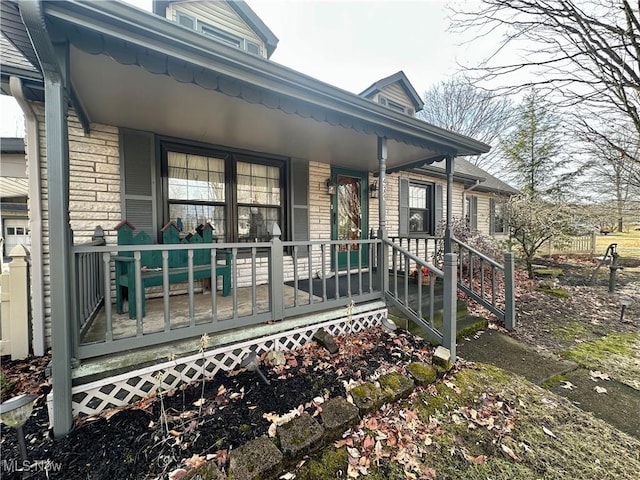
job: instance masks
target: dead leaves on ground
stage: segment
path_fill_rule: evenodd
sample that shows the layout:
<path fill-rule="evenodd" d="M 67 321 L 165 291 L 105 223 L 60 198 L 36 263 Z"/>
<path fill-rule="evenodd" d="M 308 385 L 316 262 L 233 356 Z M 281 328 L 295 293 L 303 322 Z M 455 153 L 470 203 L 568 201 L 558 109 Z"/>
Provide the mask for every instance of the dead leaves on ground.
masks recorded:
<path fill-rule="evenodd" d="M 406 407 L 420 401 L 419 395 L 423 396 L 430 391 L 428 387 L 423 389 L 417 389 L 409 398 L 403 409 L 400 404 L 386 404 L 379 412 L 365 416 L 357 426 L 346 432 L 343 438 L 334 443 L 335 448 L 346 447 L 349 457 L 348 477 L 353 478 L 366 475 L 372 464 L 379 465 L 381 460 L 396 462 L 402 466 L 406 478 L 411 479 L 436 478 L 436 472 L 428 463 L 429 454 L 440 451 L 446 443 L 446 439 L 439 439 L 449 431 L 448 424 L 453 424 L 469 430 L 484 429 L 492 434 L 496 446 L 500 443 L 500 451 L 514 461 L 520 461 L 518 455 L 501 440 L 514 429 L 518 416 L 516 407 L 510 402 L 502 400 L 499 395 L 482 394 L 472 406 L 464 406 L 453 410 L 447 415 L 434 415 L 422 420 L 417 411 Z M 450 455 L 458 455 L 471 465 L 482 465 L 488 461 L 488 456 L 480 452 L 473 453 L 456 443 L 449 450 Z M 452 382 L 446 380 L 452 390 L 460 392 L 459 388 Z"/>

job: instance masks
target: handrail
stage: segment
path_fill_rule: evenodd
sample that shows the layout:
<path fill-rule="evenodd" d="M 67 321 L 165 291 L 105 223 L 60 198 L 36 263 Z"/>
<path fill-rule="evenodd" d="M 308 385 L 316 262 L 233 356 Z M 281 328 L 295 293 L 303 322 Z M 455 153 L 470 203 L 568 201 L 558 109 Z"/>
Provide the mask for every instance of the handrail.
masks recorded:
<path fill-rule="evenodd" d="M 426 267 L 431 271 L 433 271 L 438 277 L 443 278 L 445 273 L 430 262 L 421 259 L 412 253 L 405 249 L 399 246 L 388 239 L 382 239 L 382 242 L 396 250 L 413 261 L 418 265 Z"/>
<path fill-rule="evenodd" d="M 504 270 L 504 266 L 470 246 L 464 243 L 456 238 L 452 236 L 451 241 L 459 245 L 470 252 L 479 257 L 484 261 L 488 262 L 493 266 L 499 269 Z"/>

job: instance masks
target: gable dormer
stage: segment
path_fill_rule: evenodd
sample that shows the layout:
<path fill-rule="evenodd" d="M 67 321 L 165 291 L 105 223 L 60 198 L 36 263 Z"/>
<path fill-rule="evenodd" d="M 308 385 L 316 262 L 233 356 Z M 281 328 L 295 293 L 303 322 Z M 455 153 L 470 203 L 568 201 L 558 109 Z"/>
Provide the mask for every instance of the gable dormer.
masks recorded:
<path fill-rule="evenodd" d="M 411 116 L 415 116 L 416 112 L 422 110 L 424 104 L 404 73 L 400 71 L 390 76 L 379 80 L 363 91 L 360 95 L 388 108 L 397 112 L 406 114 Z"/>
<path fill-rule="evenodd" d="M 231 46 L 255 55 L 269 58 L 277 46 L 278 40 L 273 33 L 244 1 L 208 0 L 153 0 L 153 12 L 185 27 L 212 38 L 226 45 Z"/>

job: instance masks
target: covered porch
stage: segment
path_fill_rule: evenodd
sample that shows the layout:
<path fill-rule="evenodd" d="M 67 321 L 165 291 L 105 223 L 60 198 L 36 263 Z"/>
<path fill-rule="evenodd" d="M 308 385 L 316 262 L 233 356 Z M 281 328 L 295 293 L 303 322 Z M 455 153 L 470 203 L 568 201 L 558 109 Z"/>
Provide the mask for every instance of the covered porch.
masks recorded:
<path fill-rule="evenodd" d="M 445 261 L 437 266 L 389 241 L 387 225 L 387 172 L 445 160 L 447 167 L 447 225 L 450 220 L 454 157 L 488 151 L 486 145 L 398 113 L 274 63 L 225 46 L 125 4 L 109 2 L 25 2 L 16 13 L 24 24 L 24 37 L 39 60 L 44 76 L 48 237 L 49 287 L 53 389 L 51 418 L 56 436 L 65 434 L 72 425 L 72 365 L 92 358 L 170 344 L 179 341 L 299 318 L 310 319 L 325 312 L 343 311 L 341 322 L 348 321 L 351 309 L 380 311 L 381 302 L 403 303 L 400 293 L 389 286 L 389 272 L 399 272 L 394 262 L 404 258 L 403 282 L 408 282 L 408 265 L 428 266 L 431 277 L 444 283 L 445 332 L 433 332 L 455 352 L 455 301 L 457 260 L 452 253 L 450 231 L 445 230 Z M 207 169 L 213 191 L 218 183 L 225 196 L 203 200 L 171 195 L 171 153 L 196 154 L 209 164 L 219 159 L 219 170 Z M 160 226 L 178 219 L 171 209 L 176 205 L 188 212 L 190 206 L 206 206 L 215 227 L 215 239 L 207 244 L 161 244 Z M 93 214 L 119 215 L 149 233 L 151 245 L 117 245 L 115 232 L 106 224 L 104 237 L 92 240 L 95 224 L 85 220 Z M 237 164 L 272 166 L 278 173 L 267 200 L 243 201 L 240 190 L 242 172 Z M 117 257 L 127 254 L 132 267 L 127 312 L 117 313 Z M 230 255 L 231 296 L 221 296 L 216 285 L 221 251 Z M 151 252 L 162 258 L 154 291 L 146 292 L 143 256 Z M 204 285 L 195 275 L 206 267 L 194 263 L 194 254 L 203 251 L 210 256 L 211 293 L 203 295 Z M 172 286 L 169 258 L 173 251 L 185 251 L 184 281 Z M 267 235 L 253 235 L 241 212 L 265 212 Z M 353 202 L 343 217 L 338 193 L 330 192 L 331 179 L 340 188 L 341 175 L 347 179 Z M 101 191 L 105 207 L 69 199 L 79 192 L 91 188 Z M 116 129 L 117 139 L 110 133 L 107 153 L 97 160 L 97 141 Z M 379 199 L 369 199 L 370 176 L 377 176 Z M 423 321 L 423 306 L 418 302 L 416 317 Z M 346 217 L 350 228 L 340 228 Z M 137 306 L 131 319 L 131 301 Z M 423 324 L 432 329 L 432 318 Z"/>

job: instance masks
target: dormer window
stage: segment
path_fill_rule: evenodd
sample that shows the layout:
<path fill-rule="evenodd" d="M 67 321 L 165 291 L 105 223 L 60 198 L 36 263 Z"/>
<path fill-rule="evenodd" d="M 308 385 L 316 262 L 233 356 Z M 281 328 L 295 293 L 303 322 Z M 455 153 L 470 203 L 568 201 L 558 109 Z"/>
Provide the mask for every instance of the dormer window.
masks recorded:
<path fill-rule="evenodd" d="M 176 20 L 178 24 L 189 29 L 194 30 L 196 29 L 196 20 L 195 18 L 181 12 L 177 12 L 177 15 Z"/>
<path fill-rule="evenodd" d="M 255 55 L 261 56 L 262 50 L 259 44 L 240 37 L 205 23 L 191 16 L 180 11 L 176 11 L 176 22 L 186 28 L 197 31 L 207 36 L 215 39 L 229 46 L 231 46 Z"/>
<path fill-rule="evenodd" d="M 382 95 L 378 95 L 378 103 L 392 110 L 402 113 L 410 115 L 414 115 L 414 110 L 392 100 Z"/>

